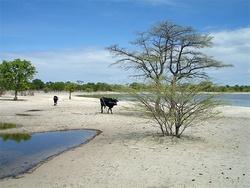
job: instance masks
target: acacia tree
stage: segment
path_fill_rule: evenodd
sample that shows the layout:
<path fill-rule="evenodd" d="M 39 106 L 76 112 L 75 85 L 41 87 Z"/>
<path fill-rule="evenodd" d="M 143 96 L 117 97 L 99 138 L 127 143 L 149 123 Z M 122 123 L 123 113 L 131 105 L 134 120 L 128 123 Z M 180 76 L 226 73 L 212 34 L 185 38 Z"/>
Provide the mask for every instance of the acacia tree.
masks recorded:
<path fill-rule="evenodd" d="M 150 114 L 159 124 L 163 135 L 173 135 L 179 137 L 188 126 L 193 125 L 196 121 L 201 120 L 206 117 L 209 117 L 213 114 L 211 110 L 218 104 L 218 101 L 213 101 L 213 96 L 209 95 L 200 96 L 199 92 L 204 88 L 198 84 L 194 85 L 193 83 L 198 83 L 205 80 L 207 81 L 209 77 L 205 70 L 212 68 L 219 68 L 233 66 L 216 60 L 212 57 L 208 56 L 202 52 L 202 48 L 212 47 L 212 36 L 197 33 L 192 27 L 184 27 L 168 21 L 157 23 L 146 32 L 137 32 L 137 39 L 131 43 L 136 47 L 132 50 L 122 48 L 117 45 L 113 45 L 107 48 L 114 56 L 117 60 L 112 65 L 119 65 L 126 70 L 133 69 L 136 73 L 134 77 L 142 78 L 151 84 L 151 93 L 156 95 L 146 95 L 135 93 L 132 94 L 137 98 Z"/>
<path fill-rule="evenodd" d="M 30 80 L 32 80 L 34 75 L 36 74 L 36 69 L 35 67 L 31 65 L 30 61 L 26 61 L 26 60 L 21 61 L 20 59 L 16 59 L 13 61 L 7 61 L 3 60 L 2 64 L 0 64 L 1 83 L 6 90 L 14 90 L 15 92 L 14 100 L 17 100 L 17 93 L 20 91 L 24 91 L 28 89 L 29 87 Z"/>

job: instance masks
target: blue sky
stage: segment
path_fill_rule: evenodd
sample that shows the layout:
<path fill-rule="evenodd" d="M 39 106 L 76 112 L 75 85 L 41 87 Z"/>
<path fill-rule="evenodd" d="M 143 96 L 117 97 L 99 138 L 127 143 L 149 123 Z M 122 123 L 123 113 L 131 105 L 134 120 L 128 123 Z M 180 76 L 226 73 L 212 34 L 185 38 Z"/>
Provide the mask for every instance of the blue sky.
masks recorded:
<path fill-rule="evenodd" d="M 35 77 L 45 82 L 50 81 L 70 81 L 75 82 L 81 79 L 84 83 L 91 82 L 101 82 L 123 84 L 139 81 L 128 78 L 134 72 L 127 72 L 117 67 L 108 67 L 114 60 L 105 48 L 113 44 L 118 44 L 124 47 L 131 47 L 130 42 L 136 39 L 134 31 L 144 31 L 150 28 L 156 22 L 169 20 L 177 24 L 184 26 L 191 26 L 200 33 L 209 34 L 214 36 L 214 48 L 204 50 L 208 55 L 212 55 L 216 59 L 224 62 L 233 64 L 234 68 L 221 69 L 209 71 L 209 75 L 212 77 L 214 82 L 223 85 L 250 85 L 250 0 L 0 0 L 0 61 L 4 60 L 11 61 L 17 58 L 28 60 L 36 67 L 38 72 Z"/>

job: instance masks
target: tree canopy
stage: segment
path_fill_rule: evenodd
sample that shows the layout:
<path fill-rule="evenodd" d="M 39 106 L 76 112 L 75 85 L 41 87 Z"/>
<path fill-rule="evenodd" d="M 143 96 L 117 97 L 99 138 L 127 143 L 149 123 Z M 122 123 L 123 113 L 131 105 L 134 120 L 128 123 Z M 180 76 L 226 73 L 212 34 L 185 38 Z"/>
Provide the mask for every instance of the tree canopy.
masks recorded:
<path fill-rule="evenodd" d="M 126 70 L 133 69 L 139 72 L 132 76 L 136 77 L 141 77 L 144 79 L 150 79 L 158 83 L 162 79 L 163 79 L 171 84 L 173 81 L 177 81 L 184 78 L 210 78 L 204 70 L 211 68 L 231 67 L 232 65 L 221 62 L 216 60 L 212 57 L 205 54 L 200 50 L 204 48 L 212 47 L 212 37 L 205 34 L 199 34 L 191 26 L 185 27 L 166 21 L 168 22 L 160 22 L 156 24 L 146 32 L 136 32 L 137 38 L 134 42 L 130 42 L 136 47 L 131 50 L 114 45 L 107 48 L 114 56 L 120 59 L 111 65 L 121 65 Z"/>
<path fill-rule="evenodd" d="M 1 83 L 3 88 L 7 90 L 13 90 L 15 91 L 15 95 L 14 100 L 17 100 L 17 93 L 20 91 L 24 91 L 28 89 L 29 88 L 29 84 L 33 77 L 36 73 L 36 67 L 32 66 L 30 61 L 23 60 L 23 61 L 19 59 L 15 59 L 14 61 L 7 61 L 3 60 L 2 64 L 0 64 L 0 77 Z"/>

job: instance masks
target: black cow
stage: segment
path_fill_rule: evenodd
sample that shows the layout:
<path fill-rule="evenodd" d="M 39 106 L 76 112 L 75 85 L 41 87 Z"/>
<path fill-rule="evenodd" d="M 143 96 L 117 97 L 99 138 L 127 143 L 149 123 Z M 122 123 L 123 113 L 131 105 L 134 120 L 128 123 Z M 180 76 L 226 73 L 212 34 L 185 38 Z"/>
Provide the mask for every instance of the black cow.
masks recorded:
<path fill-rule="evenodd" d="M 101 113 L 103 113 L 103 106 L 105 109 L 107 105 L 108 107 L 108 114 L 110 110 L 112 115 L 113 114 L 112 111 L 113 106 L 117 105 L 118 100 L 113 98 L 109 98 L 103 97 L 101 99 L 100 97 L 101 109 Z"/>
<path fill-rule="evenodd" d="M 56 96 L 53 97 L 54 102 L 54 106 L 56 106 L 57 105 L 58 97 Z"/>

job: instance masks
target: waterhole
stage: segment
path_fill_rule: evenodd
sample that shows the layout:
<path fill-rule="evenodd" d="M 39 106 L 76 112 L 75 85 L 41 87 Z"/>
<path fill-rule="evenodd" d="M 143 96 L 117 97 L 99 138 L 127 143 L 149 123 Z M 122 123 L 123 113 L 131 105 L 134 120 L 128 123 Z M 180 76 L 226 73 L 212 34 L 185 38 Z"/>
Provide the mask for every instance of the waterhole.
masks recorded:
<path fill-rule="evenodd" d="M 98 134 L 98 131 L 94 130 L 69 130 L 67 131 L 47 132 L 43 133 L 27 134 L 0 134 L 0 179 L 8 177 L 15 177 L 20 174 L 28 171 L 46 160 L 51 157 L 78 146 L 88 141 Z"/>

